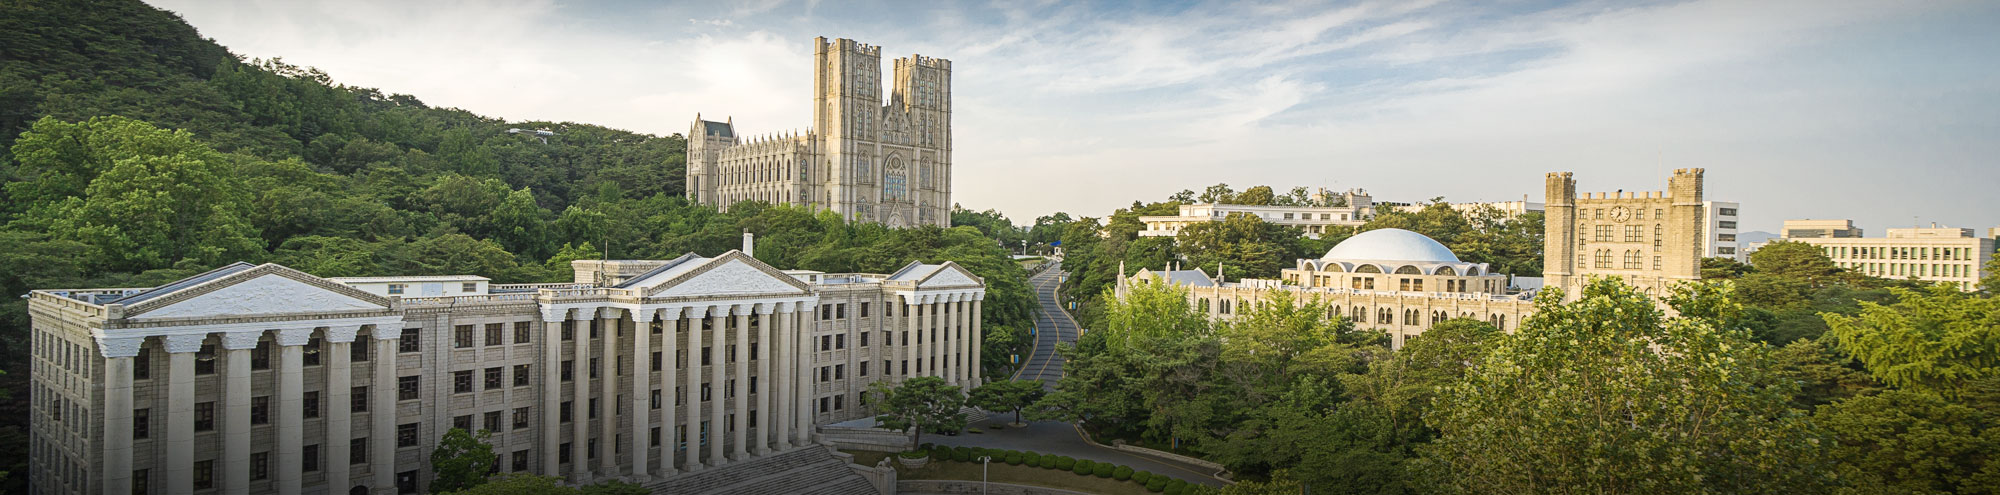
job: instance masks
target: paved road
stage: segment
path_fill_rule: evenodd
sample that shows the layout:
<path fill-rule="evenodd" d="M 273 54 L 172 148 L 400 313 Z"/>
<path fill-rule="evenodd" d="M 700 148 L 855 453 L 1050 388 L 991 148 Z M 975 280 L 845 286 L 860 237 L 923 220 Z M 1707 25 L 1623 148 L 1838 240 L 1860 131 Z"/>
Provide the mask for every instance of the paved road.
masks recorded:
<path fill-rule="evenodd" d="M 1060 261 L 1056 261 L 1047 269 L 1030 278 L 1030 284 L 1039 298 L 1039 309 L 1035 324 L 1037 329 L 1034 346 L 1024 365 L 1016 374 L 1015 379 L 1040 380 L 1052 391 L 1063 372 L 1062 361 L 1055 351 L 1058 342 L 1075 342 L 1079 333 L 1075 323 L 1061 307 L 1056 295 L 1061 273 Z"/>
<path fill-rule="evenodd" d="M 1024 427 L 1010 427 L 997 430 L 990 429 L 990 425 L 1014 420 L 1011 412 L 989 413 L 989 420 L 973 425 L 986 431 L 981 434 L 962 434 L 957 436 L 925 435 L 926 443 L 957 446 L 962 445 L 1038 452 L 1113 463 L 1210 486 L 1220 486 L 1224 483 L 1203 468 L 1156 457 L 1138 455 L 1089 444 L 1073 424 L 1055 421 L 1032 421 Z M 1061 268 L 1058 264 L 1030 278 L 1030 283 L 1040 298 L 1035 349 L 1015 378 L 1041 381 L 1052 390 L 1063 372 L 1063 362 L 1055 352 L 1057 342 L 1075 342 L 1079 333 L 1075 322 L 1057 301 L 1056 292 Z"/>

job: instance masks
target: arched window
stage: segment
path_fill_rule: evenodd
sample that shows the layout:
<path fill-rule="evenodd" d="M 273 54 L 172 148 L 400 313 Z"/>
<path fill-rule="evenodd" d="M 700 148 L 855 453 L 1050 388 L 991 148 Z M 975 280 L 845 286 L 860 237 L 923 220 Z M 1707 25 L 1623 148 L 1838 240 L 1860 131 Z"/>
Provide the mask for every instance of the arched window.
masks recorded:
<path fill-rule="evenodd" d="M 1369 264 L 1363 264 L 1354 270 L 1355 273 L 1382 273 L 1380 269 L 1377 265 Z"/>
<path fill-rule="evenodd" d="M 1394 273 L 1397 274 L 1410 274 L 1412 275 L 1421 274 L 1421 270 L 1413 265 L 1405 265 L 1396 269 Z"/>
<path fill-rule="evenodd" d="M 883 201 L 904 201 L 907 197 L 907 179 L 908 171 L 901 157 L 897 155 L 892 155 L 887 159 L 884 169 L 882 196 Z"/>
<path fill-rule="evenodd" d="M 1434 274 L 1439 275 L 1455 276 L 1458 273 L 1452 267 L 1448 266 L 1441 266 L 1436 269 Z"/>

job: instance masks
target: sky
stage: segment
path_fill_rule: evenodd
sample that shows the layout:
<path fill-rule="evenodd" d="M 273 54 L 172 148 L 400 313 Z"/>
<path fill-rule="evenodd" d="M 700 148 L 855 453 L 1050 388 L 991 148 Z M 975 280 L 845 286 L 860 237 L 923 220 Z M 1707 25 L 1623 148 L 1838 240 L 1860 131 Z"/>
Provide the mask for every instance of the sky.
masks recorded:
<path fill-rule="evenodd" d="M 1705 168 L 1707 200 L 1741 202 L 1742 230 L 1776 231 L 1785 218 L 1853 219 L 1873 236 L 1890 227 L 1937 224 L 1985 230 L 2000 223 L 2000 2 L 1809 0 L 1645 2 L 1442 1 L 1324 2 L 839 2 L 765 0 L 737 2 L 477 1 L 336 0 L 332 1 L 147 0 L 175 13 L 237 54 L 320 68 L 342 84 L 371 87 L 502 119 L 582 122 L 658 135 L 686 133 L 694 118 L 733 118 L 741 135 L 802 131 L 810 124 L 813 37 L 848 38 L 882 47 L 885 60 L 919 53 L 953 61 L 954 202 L 974 210 L 997 209 L 1020 224 L 1060 210 L 1085 217 L 1215 183 L 1367 190 L 1378 202 L 1543 200 L 1546 172 L 1573 171 L 1580 191 L 1661 191 L 1674 168 Z"/>

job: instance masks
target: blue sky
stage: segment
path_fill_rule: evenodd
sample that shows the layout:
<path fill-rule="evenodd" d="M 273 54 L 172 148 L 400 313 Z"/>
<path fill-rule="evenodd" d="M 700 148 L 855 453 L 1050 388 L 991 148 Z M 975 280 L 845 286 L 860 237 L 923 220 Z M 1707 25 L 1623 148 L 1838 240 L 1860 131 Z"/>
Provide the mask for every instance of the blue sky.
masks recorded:
<path fill-rule="evenodd" d="M 685 133 L 694 115 L 734 118 L 741 133 L 800 131 L 810 122 L 811 38 L 844 36 L 883 47 L 885 59 L 916 53 L 954 60 L 955 201 L 974 209 L 998 208 L 1021 224 L 1056 210 L 1099 217 L 1118 207 L 1212 184 L 1363 188 L 1386 201 L 1541 199 L 1544 172 L 1575 171 L 1581 191 L 1659 190 L 1672 168 L 1705 167 L 1709 199 L 1741 202 L 1745 229 L 1774 231 L 1787 218 L 1852 218 L 1873 233 L 1922 221 L 1984 230 L 2000 220 L 2000 2 L 1712 1 L 1666 2 L 1028 2 L 412 2 L 367 0 L 312 2 L 153 0 L 241 55 L 319 67 L 343 83 L 415 95 L 427 102 L 507 119 L 587 122 L 655 134 Z"/>

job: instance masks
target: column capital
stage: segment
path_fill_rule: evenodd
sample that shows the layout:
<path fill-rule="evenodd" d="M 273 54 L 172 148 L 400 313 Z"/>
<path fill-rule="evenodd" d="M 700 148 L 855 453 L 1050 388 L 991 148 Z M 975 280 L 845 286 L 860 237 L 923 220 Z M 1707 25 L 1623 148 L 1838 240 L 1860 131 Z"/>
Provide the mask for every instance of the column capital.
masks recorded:
<path fill-rule="evenodd" d="M 539 308 L 543 323 L 549 323 L 566 321 L 569 311 L 549 305 L 544 305 Z"/>
<path fill-rule="evenodd" d="M 650 323 L 653 319 L 654 315 L 660 310 L 656 309 L 640 309 L 638 310 L 626 310 L 626 316 L 636 325 Z"/>
<path fill-rule="evenodd" d="M 222 347 L 227 350 L 245 350 L 252 349 L 256 347 L 264 332 L 261 329 L 256 331 L 244 331 L 223 333 L 221 339 Z"/>
<path fill-rule="evenodd" d="M 795 303 L 788 301 L 775 303 L 774 312 L 784 313 L 782 312 L 791 312 Z"/>
<path fill-rule="evenodd" d="M 760 315 L 768 315 L 773 313 L 776 308 L 775 305 L 778 303 L 756 303 L 754 306 L 754 313 Z"/>
<path fill-rule="evenodd" d="M 985 294 L 983 290 L 972 293 L 972 300 L 976 302 L 978 301 L 982 301 Z"/>
<path fill-rule="evenodd" d="M 664 321 L 672 321 L 681 318 L 684 308 L 682 307 L 666 307 L 658 309 L 660 319 Z"/>
<path fill-rule="evenodd" d="M 164 346 L 169 353 L 186 353 L 199 352 L 208 334 L 202 334 L 182 334 L 165 336 Z"/>
<path fill-rule="evenodd" d="M 98 343 L 100 354 L 106 358 L 123 358 L 135 357 L 142 349 L 145 337 L 141 336 L 133 337 L 109 337 L 101 334 L 94 336 Z"/>
<path fill-rule="evenodd" d="M 402 322 L 382 324 L 374 324 L 371 333 L 371 337 L 377 340 L 392 340 L 399 339 L 404 326 Z"/>
<path fill-rule="evenodd" d="M 333 325 L 327 327 L 325 334 L 327 341 L 334 343 L 350 343 L 354 341 L 361 325 Z"/>
<path fill-rule="evenodd" d="M 729 311 L 732 316 L 749 316 L 756 305 L 747 303 L 739 303 L 737 304 L 728 305 Z"/>
<path fill-rule="evenodd" d="M 312 327 L 305 328 L 281 329 L 276 332 L 276 339 L 278 344 L 282 346 L 302 346 L 308 343 L 312 334 L 316 328 Z"/>
<path fill-rule="evenodd" d="M 685 313 L 683 317 L 687 319 L 701 319 L 706 317 L 709 307 L 707 306 L 692 306 L 683 308 Z"/>
<path fill-rule="evenodd" d="M 597 318 L 610 319 L 615 319 L 620 317 L 620 309 L 613 307 L 601 307 L 597 308 Z"/>

